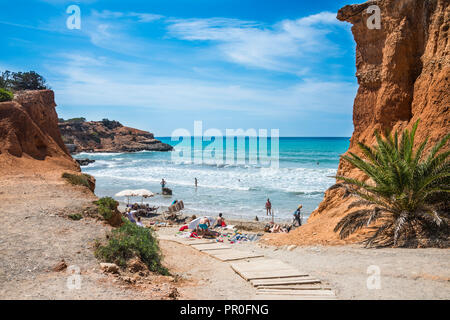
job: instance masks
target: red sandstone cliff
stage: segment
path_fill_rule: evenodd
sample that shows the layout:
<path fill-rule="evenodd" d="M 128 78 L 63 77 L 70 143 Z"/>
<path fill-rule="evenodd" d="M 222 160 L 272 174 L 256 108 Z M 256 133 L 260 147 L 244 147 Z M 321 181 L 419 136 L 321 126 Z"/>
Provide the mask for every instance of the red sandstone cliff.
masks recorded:
<path fill-rule="evenodd" d="M 426 136 L 430 136 L 429 146 L 449 132 L 450 118 L 450 43 L 449 38 L 450 16 L 450 0 L 379 0 L 344 7 L 339 11 L 337 19 L 352 23 L 352 32 L 357 45 L 356 50 L 356 61 L 359 89 L 354 104 L 353 116 L 354 130 L 349 150 L 358 153 L 357 141 L 372 144 L 375 140 L 373 135 L 374 129 L 409 129 L 420 118 L 421 122 L 416 135 L 416 143 L 422 142 Z M 306 225 L 286 235 L 272 235 L 268 237 L 276 244 L 292 243 L 301 245 L 306 244 L 340 244 L 360 241 L 366 229 L 343 242 L 333 230 L 338 221 L 350 212 L 346 209 L 352 199 L 342 200 L 341 190 L 326 191 L 324 199 L 317 210 L 313 212 Z M 381 10 L 381 29 L 369 29 L 366 22 L 370 15 L 366 9 L 371 5 L 378 5 Z M 339 174 L 355 177 L 362 177 L 360 173 L 341 160 L 339 167 Z"/>
<path fill-rule="evenodd" d="M 116 121 L 102 120 L 104 121 L 64 121 L 59 123 L 59 127 L 64 141 L 73 148 L 72 152 L 123 152 L 152 151 L 172 151 L 173 147 L 154 138 L 153 133 L 124 126 L 120 123 Z"/>
<path fill-rule="evenodd" d="M 60 171 L 64 170 L 75 171 L 80 171 L 79 167 L 69 154 L 62 140 L 58 126 L 58 117 L 55 109 L 56 105 L 54 101 L 54 92 L 50 90 L 43 90 L 39 91 L 25 91 L 17 94 L 13 101 L 0 103 L 0 172 L 4 174 L 29 171 L 39 174 L 45 171 Z"/>

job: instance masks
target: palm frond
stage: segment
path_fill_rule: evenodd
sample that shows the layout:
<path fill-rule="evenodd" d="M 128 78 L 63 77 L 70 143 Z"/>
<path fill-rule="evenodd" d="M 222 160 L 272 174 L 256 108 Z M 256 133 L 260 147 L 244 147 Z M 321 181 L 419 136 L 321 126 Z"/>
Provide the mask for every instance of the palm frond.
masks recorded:
<path fill-rule="evenodd" d="M 341 158 L 361 171 L 370 179 L 366 181 L 343 176 L 336 176 L 339 186 L 345 188 L 344 197 L 354 196 L 360 199 L 348 205 L 348 209 L 362 208 L 346 216 L 336 225 L 335 232 L 339 232 L 340 236 L 344 238 L 364 226 L 372 223 L 382 216 L 387 217 L 386 223 L 369 239 L 368 243 L 378 242 L 377 237 L 391 237 L 392 242 L 387 240 L 382 242 L 397 245 L 400 238 L 411 232 L 413 236 L 417 231 L 412 227 L 416 221 L 429 221 L 429 226 L 442 224 L 442 216 L 439 212 L 450 208 L 448 197 L 450 190 L 450 151 L 441 151 L 447 144 L 450 138 L 450 133 L 433 146 L 428 155 L 423 154 L 429 142 L 428 137 L 415 148 L 415 137 L 419 123 L 419 119 L 413 126 L 411 131 L 405 130 L 400 134 L 397 130 L 394 134 L 385 129 L 384 137 L 377 131 L 373 132 L 377 143 L 372 147 L 359 142 L 358 145 L 363 157 L 351 152 Z M 370 209 L 366 206 L 374 205 L 376 209 Z"/>

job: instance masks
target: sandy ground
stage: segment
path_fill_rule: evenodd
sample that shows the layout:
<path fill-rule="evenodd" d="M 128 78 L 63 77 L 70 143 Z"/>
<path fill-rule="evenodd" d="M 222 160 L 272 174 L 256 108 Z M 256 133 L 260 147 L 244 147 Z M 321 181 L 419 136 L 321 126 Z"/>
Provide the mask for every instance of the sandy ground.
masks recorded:
<path fill-rule="evenodd" d="M 167 294 L 174 287 L 179 287 L 180 298 L 213 299 L 249 299 L 252 291 L 252 287 L 230 269 L 224 268 L 222 263 L 206 255 L 172 242 L 160 241 L 165 258 L 164 263 L 179 280 L 175 282 L 171 279 L 156 276 L 138 285 L 127 284 L 112 275 L 104 274 L 99 267 L 99 261 L 94 257 L 93 246 L 95 239 L 104 238 L 110 227 L 101 222 L 90 218 L 74 221 L 67 218 L 68 214 L 80 212 L 96 198 L 87 188 L 70 186 L 56 177 L 61 173 L 52 176 L 30 175 L 1 176 L 0 186 L 0 299 L 167 299 Z M 74 275 L 67 270 L 59 272 L 51 270 L 62 258 L 70 266 L 80 269 L 80 289 L 70 289 L 67 285 L 68 279 L 74 279 Z"/>
<path fill-rule="evenodd" d="M 229 299 L 244 300 L 254 298 L 254 290 L 251 285 L 233 272 L 229 265 L 187 246 L 168 241 L 160 241 L 164 257 L 164 263 L 176 277 L 176 282 L 158 278 L 138 286 L 128 285 L 99 270 L 99 263 L 93 255 L 93 240 L 103 237 L 111 229 L 102 222 L 87 218 L 77 221 L 68 220 L 67 214 L 81 211 L 96 198 L 86 188 L 69 186 L 63 181 L 38 175 L 28 176 L 1 177 L 0 187 L 0 299 L 165 299 L 170 286 L 177 287 L 181 299 Z M 339 299 L 450 299 L 450 249 L 366 249 L 356 246 L 327 247 L 317 246 L 299 247 L 290 251 L 285 247 L 271 247 L 256 243 L 243 243 L 234 245 L 235 249 L 254 251 L 286 262 L 309 274 L 316 276 L 336 289 Z M 72 275 L 68 271 L 56 272 L 51 270 L 63 258 L 69 266 L 76 266 L 80 269 L 81 289 L 70 289 L 66 283 Z M 373 265 L 378 266 L 380 271 L 381 288 L 372 290 L 367 289 L 368 267 Z M 174 234 L 178 228 L 160 228 L 158 234 Z"/>
<path fill-rule="evenodd" d="M 450 299 L 450 249 L 400 249 L 396 248 L 374 249 L 367 249 L 357 245 L 335 246 L 276 247 L 256 242 L 242 242 L 232 245 L 234 249 L 260 253 L 267 257 L 283 261 L 310 275 L 320 279 L 335 290 L 339 299 L 343 300 L 354 299 L 362 300 L 367 299 L 440 299 L 445 300 Z M 379 270 L 380 289 L 368 289 L 367 283 L 369 276 L 374 280 L 373 266 Z M 173 235 L 177 230 L 173 228 L 160 228 L 159 234 Z M 226 263 L 222 263 L 223 273 L 231 267 Z M 193 298 L 198 299 L 194 294 Z"/>
<path fill-rule="evenodd" d="M 181 276 L 182 280 L 177 283 L 178 292 L 182 294 L 182 299 L 207 300 L 249 300 L 254 299 L 255 291 L 250 284 L 235 273 L 228 264 L 211 257 L 205 253 L 202 253 L 186 245 L 179 244 L 171 241 L 160 241 L 164 256 L 164 263 L 173 272 Z"/>
<path fill-rule="evenodd" d="M 300 270 L 319 278 L 336 290 L 339 299 L 450 299 L 450 249 L 368 249 L 356 246 L 315 246 L 297 247 L 291 251 L 287 250 L 290 246 L 278 247 L 272 247 L 251 243 L 241 243 L 234 247 L 240 250 L 246 250 L 264 254 L 265 256 L 278 259 L 296 267 Z M 379 270 L 380 289 L 368 289 L 367 282 L 370 275 L 369 283 L 374 284 L 370 280 L 374 279 L 374 274 L 371 268 L 375 268 Z"/>
<path fill-rule="evenodd" d="M 95 239 L 104 237 L 109 228 L 101 222 L 91 219 L 83 219 L 79 221 L 73 221 L 65 217 L 68 213 L 81 212 L 84 206 L 96 198 L 85 188 L 68 186 L 62 181 L 49 181 L 49 177 L 36 176 L 16 176 L 9 179 L 3 178 L 0 182 L 0 299 L 139 299 L 154 296 L 148 291 L 140 291 L 115 282 L 99 270 L 99 263 L 94 256 L 92 246 Z M 66 270 L 61 272 L 51 270 L 63 258 L 67 264 L 80 272 L 80 278 Z M 67 286 L 68 279 L 76 279 L 73 286 Z M 79 290 L 74 287 L 80 282 Z"/>

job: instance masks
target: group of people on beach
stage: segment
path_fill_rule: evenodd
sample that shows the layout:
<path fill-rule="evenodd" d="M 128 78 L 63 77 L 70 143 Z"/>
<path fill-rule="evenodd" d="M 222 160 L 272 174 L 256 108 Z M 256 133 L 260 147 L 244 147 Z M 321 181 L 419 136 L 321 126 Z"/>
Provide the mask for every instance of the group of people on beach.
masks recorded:
<path fill-rule="evenodd" d="M 288 227 L 282 227 L 277 224 L 275 224 L 273 220 L 271 225 L 266 226 L 266 231 L 274 233 L 283 232 L 289 232 L 291 228 L 301 227 L 302 223 L 302 217 L 301 210 L 303 206 L 300 204 L 294 212 L 292 224 Z M 138 215 L 138 209 L 137 204 L 127 209 L 125 214 L 130 221 L 137 224 L 139 226 L 143 226 L 141 219 Z M 209 218 L 203 217 L 196 228 L 199 233 L 203 234 L 207 234 L 211 226 Z M 213 228 L 226 226 L 225 220 L 222 213 L 220 213 L 215 222 Z M 274 212 L 273 211 L 272 204 L 269 197 L 265 204 L 266 214 L 267 216 L 271 215 L 273 217 Z M 160 183 L 162 189 L 164 190 L 167 184 L 166 180 L 163 178 Z M 198 179 L 194 177 L 194 185 L 197 189 L 198 185 Z M 177 203 L 177 199 L 171 204 L 173 205 Z"/>
<path fill-rule="evenodd" d="M 276 224 L 272 221 L 272 225 L 267 225 L 265 229 L 266 232 L 276 233 L 281 232 L 289 232 L 292 228 L 296 228 L 301 226 L 302 224 L 302 217 L 301 210 L 303 206 L 300 204 L 294 212 L 293 215 L 293 220 L 291 225 L 289 226 L 281 227 L 280 225 Z M 268 198 L 265 205 L 266 210 L 266 214 L 267 216 L 272 215 L 273 218 L 273 213 L 272 204 L 269 198 Z"/>
<path fill-rule="evenodd" d="M 301 210 L 303 206 L 300 204 L 293 214 L 294 218 L 293 224 L 297 227 L 301 226 L 302 225 L 302 221 Z M 272 204 L 269 198 L 268 197 L 266 204 L 265 203 L 266 212 L 266 216 L 273 215 L 273 213 Z"/>
<path fill-rule="evenodd" d="M 201 218 L 198 225 L 196 229 L 197 234 L 202 236 L 211 234 L 211 229 L 210 231 L 211 225 L 210 220 L 208 217 L 205 217 Z M 227 225 L 224 218 L 222 213 L 219 213 L 219 215 L 216 219 L 212 228 L 222 228 L 227 226 Z"/>

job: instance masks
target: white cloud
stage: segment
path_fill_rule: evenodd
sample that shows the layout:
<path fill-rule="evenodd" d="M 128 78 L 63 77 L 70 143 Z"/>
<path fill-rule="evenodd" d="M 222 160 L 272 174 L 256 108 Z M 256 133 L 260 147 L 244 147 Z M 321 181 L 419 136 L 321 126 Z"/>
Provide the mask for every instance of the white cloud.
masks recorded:
<path fill-rule="evenodd" d="M 176 38 L 191 41 L 209 41 L 216 42 L 221 53 L 227 60 L 247 66 L 280 71 L 297 73 L 299 66 L 299 61 L 306 58 L 310 55 L 319 53 L 325 57 L 335 54 L 339 51 L 326 37 L 337 26 L 341 26 L 333 13 L 327 12 L 317 14 L 295 20 L 284 20 L 272 26 L 268 26 L 251 21 L 221 18 L 197 19 L 182 19 L 170 20 L 168 26 L 169 34 Z"/>
<path fill-rule="evenodd" d="M 303 112 L 322 112 L 342 114 L 347 114 L 351 107 L 353 98 L 356 88 L 354 84 L 341 81 L 332 81 L 309 79 L 288 86 L 268 89 L 255 85 L 241 85 L 238 78 L 233 81 L 209 81 L 189 78 L 155 75 L 143 65 L 128 63 L 102 58 L 95 58 L 73 54 L 63 56 L 70 61 L 61 65 L 52 66 L 55 72 L 59 72 L 62 81 L 53 81 L 52 85 L 58 93 L 58 102 L 62 105 L 97 106 L 120 107 L 124 106 L 168 110 L 199 110 L 207 112 L 213 110 L 242 111 L 262 115 L 283 116 L 297 114 Z M 265 87 L 271 87 L 270 81 Z"/>
<path fill-rule="evenodd" d="M 92 10 L 92 17 L 102 19 L 109 19 L 132 18 L 136 18 L 138 22 L 150 22 L 162 19 L 164 16 L 162 15 L 150 13 L 127 12 L 122 12 L 106 10 L 99 11 L 95 10 Z"/>

